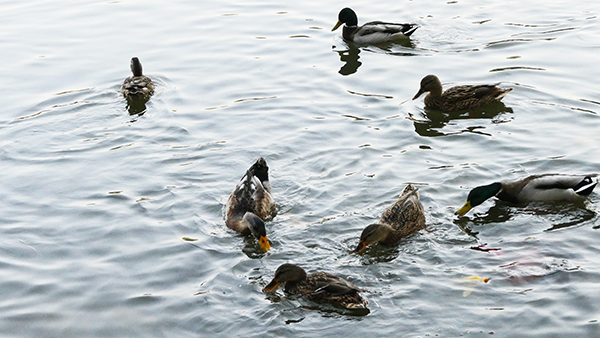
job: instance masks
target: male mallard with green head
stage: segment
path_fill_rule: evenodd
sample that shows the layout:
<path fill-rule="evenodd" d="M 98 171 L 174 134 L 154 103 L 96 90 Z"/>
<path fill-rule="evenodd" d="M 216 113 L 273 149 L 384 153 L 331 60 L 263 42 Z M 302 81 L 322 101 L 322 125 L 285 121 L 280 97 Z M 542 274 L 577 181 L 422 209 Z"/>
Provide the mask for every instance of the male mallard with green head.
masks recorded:
<path fill-rule="evenodd" d="M 390 23 L 378 21 L 369 22 L 359 27 L 356 13 L 351 8 L 344 8 L 339 12 L 338 21 L 332 30 L 333 32 L 344 23 L 342 35 L 345 40 L 354 42 L 358 44 L 375 44 L 390 43 L 406 39 L 419 27 L 414 24 L 404 24 Z"/>
<path fill-rule="evenodd" d="M 394 245 L 401 239 L 413 233 L 426 227 L 425 220 L 424 209 L 422 204 L 419 199 L 419 195 L 417 190 L 413 185 L 409 184 L 404 188 L 399 199 L 383 213 L 379 223 L 371 224 L 364 229 L 360 237 L 360 241 L 354 252 L 359 253 L 363 251 L 367 246 L 378 242 L 387 245 Z"/>
<path fill-rule="evenodd" d="M 456 215 L 464 216 L 469 210 L 494 196 L 503 201 L 515 204 L 524 204 L 537 201 L 555 201 L 582 202 L 591 194 L 598 182 L 598 174 L 582 175 L 542 174 L 540 175 L 533 175 L 517 181 L 509 182 L 496 182 L 488 185 L 476 187 L 470 191 L 467 198 L 467 202 L 461 208 L 456 211 Z"/>
<path fill-rule="evenodd" d="M 274 216 L 276 210 L 276 206 L 272 196 L 271 187 L 268 176 L 268 167 L 265 159 L 260 157 L 248 170 L 229 197 L 226 207 L 226 226 L 243 234 L 252 234 L 258 239 L 262 250 L 266 252 L 271 248 L 267 238 L 265 225 L 264 221 Z"/>
<path fill-rule="evenodd" d="M 480 106 L 491 103 L 500 101 L 508 92 L 512 91 L 512 88 L 502 89 L 497 87 L 497 84 L 491 85 L 466 85 L 451 87 L 442 93 L 442 85 L 438 77 L 434 75 L 427 75 L 421 80 L 420 89 L 413 99 L 414 100 L 421 96 L 424 92 L 429 92 L 424 99 L 425 106 L 431 108 L 446 111 L 451 111 L 467 109 Z"/>
<path fill-rule="evenodd" d="M 128 98 L 139 97 L 147 98 L 151 96 L 154 92 L 155 87 L 151 79 L 143 75 L 142 70 L 142 65 L 137 57 L 133 57 L 131 60 L 130 67 L 133 75 L 127 78 L 124 82 L 121 88 L 121 91 L 124 97 Z"/>
<path fill-rule="evenodd" d="M 287 263 L 280 266 L 276 271 L 273 280 L 262 291 L 273 291 L 280 285 L 285 283 L 285 287 L 284 291 L 289 294 L 299 294 L 311 301 L 319 303 L 327 303 L 349 309 L 366 309 L 368 302 L 359 295 L 360 289 L 350 282 L 338 276 L 328 273 L 319 271 L 308 275 L 306 271 L 299 266 L 294 264 Z"/>

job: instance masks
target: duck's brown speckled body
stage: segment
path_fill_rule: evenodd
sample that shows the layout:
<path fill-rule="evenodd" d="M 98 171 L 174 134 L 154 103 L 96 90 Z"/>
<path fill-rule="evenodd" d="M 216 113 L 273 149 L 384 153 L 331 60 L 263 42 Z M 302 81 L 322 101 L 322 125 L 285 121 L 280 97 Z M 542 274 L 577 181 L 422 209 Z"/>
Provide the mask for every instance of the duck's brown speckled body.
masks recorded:
<path fill-rule="evenodd" d="M 155 86 L 151 79 L 142 74 L 142 65 L 137 57 L 132 57 L 130 67 L 133 75 L 125 80 L 121 88 L 121 92 L 125 98 L 149 98 L 154 92 Z"/>
<path fill-rule="evenodd" d="M 366 309 L 368 302 L 363 298 L 359 294 L 360 289 L 350 282 L 338 276 L 325 272 L 316 272 L 308 275 L 299 265 L 286 263 L 280 266 L 277 270 L 273 279 L 262 291 L 272 291 L 285 282 L 285 292 L 291 294 L 299 294 L 311 301 L 319 303 L 326 303 L 348 309 Z"/>
<path fill-rule="evenodd" d="M 379 223 L 372 224 L 366 227 L 361 234 L 360 241 L 354 252 L 361 252 L 369 245 L 376 243 L 381 243 L 385 245 L 395 245 L 401 239 L 413 233 L 426 227 L 425 220 L 424 209 L 422 204 L 419 199 L 419 195 L 417 190 L 413 185 L 409 184 L 404 188 L 399 199 L 383 213 Z"/>
<path fill-rule="evenodd" d="M 442 85 L 439 79 L 434 75 L 428 75 L 422 79 L 418 93 L 413 97 L 413 101 L 426 92 L 429 92 L 424 99 L 425 106 L 431 108 L 446 111 L 453 111 L 467 109 L 484 105 L 500 101 L 508 92 L 512 91 L 512 88 L 503 89 L 497 87 L 497 84 L 489 85 L 468 85 L 456 86 L 442 92 Z"/>
<path fill-rule="evenodd" d="M 268 176 L 268 167 L 265 159 L 261 157 L 249 168 L 244 176 L 230 195 L 226 207 L 226 225 L 230 228 L 243 234 L 252 234 L 258 238 L 262 249 L 266 251 L 271 248 L 267 239 L 264 221 L 274 217 L 276 210 L 276 205 L 272 196 L 271 187 Z"/>

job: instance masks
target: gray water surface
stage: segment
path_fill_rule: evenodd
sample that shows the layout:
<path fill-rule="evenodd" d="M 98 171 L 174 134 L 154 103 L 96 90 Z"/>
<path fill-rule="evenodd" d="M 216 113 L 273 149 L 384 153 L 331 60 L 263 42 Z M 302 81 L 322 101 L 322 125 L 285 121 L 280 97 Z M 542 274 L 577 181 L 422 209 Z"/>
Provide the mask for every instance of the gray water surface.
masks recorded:
<path fill-rule="evenodd" d="M 168 3 L 140 1 L 49 1 L 0 2 L 1 79 L 0 142 L 2 177 L 0 192 L 0 334 L 4 337 L 237 337 L 374 335 L 395 337 L 460 336 L 539 337 L 595 337 L 599 336 L 599 195 L 596 191 L 583 206 L 535 204 L 522 208 L 489 199 L 460 220 L 454 214 L 472 187 L 500 180 L 513 180 L 544 172 L 575 173 L 600 172 L 600 96 L 598 92 L 600 37 L 598 1 L 386 1 L 377 3 L 200 1 Z M 273 249 L 262 254 L 256 242 L 226 228 L 223 210 L 229 194 L 250 165 L 261 155 L 267 159 L 279 215 L 266 225 Z M 268 296 L 261 291 L 284 262 L 294 262 L 309 271 L 322 270 L 338 274 L 364 289 L 371 313 L 363 317 L 278 293 Z M 363 255 L 350 254 L 363 228 L 378 219 L 409 182 L 418 186 L 429 226 L 392 248 L 373 246 Z M 423 109 L 423 98 L 412 101 L 423 75 L 436 74 L 445 85 L 498 83 L 515 89 L 500 104 L 469 112 L 447 114 Z M 360 23 L 375 20 L 419 23 L 411 42 L 382 48 L 348 46 L 332 28 L 340 9 L 349 5 L 357 12 Z M 143 115 L 130 115 L 119 90 L 134 55 L 158 86 Z M 485 252 L 470 249 L 479 245 L 501 250 Z M 490 278 L 487 283 L 469 277 Z"/>

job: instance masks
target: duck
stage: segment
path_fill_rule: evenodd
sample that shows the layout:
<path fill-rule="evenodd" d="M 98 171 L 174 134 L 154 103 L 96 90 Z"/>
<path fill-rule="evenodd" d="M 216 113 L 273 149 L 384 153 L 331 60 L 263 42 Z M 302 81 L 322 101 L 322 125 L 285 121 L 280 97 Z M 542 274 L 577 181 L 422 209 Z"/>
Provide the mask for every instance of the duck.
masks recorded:
<path fill-rule="evenodd" d="M 247 171 L 228 198 L 226 206 L 226 218 L 225 222 L 228 227 L 242 234 L 246 235 L 251 234 L 256 237 L 262 250 L 266 253 L 270 248 L 270 244 L 267 238 L 265 225 L 265 221 L 273 218 L 276 212 L 276 205 L 272 195 L 272 190 L 268 175 L 268 166 L 266 160 L 261 156 Z"/>
<path fill-rule="evenodd" d="M 331 31 L 334 31 L 344 24 L 342 36 L 346 41 L 350 41 L 359 44 L 378 44 L 396 42 L 402 40 L 408 39 L 413 32 L 419 27 L 415 24 L 406 24 L 390 23 L 378 21 L 369 22 L 359 27 L 356 13 L 351 8 L 344 8 L 339 12 L 338 21 Z"/>
<path fill-rule="evenodd" d="M 563 201 L 576 203 L 584 201 L 591 194 L 598 182 L 598 174 L 578 175 L 556 174 L 542 174 L 538 175 L 532 175 L 520 180 L 509 182 L 495 182 L 488 185 L 479 186 L 474 188 L 469 192 L 466 203 L 462 207 L 455 212 L 460 217 L 464 216 L 472 208 L 481 204 L 488 199 L 495 196 L 502 201 L 514 204 L 521 205 L 533 202 Z"/>
<path fill-rule="evenodd" d="M 483 85 L 463 85 L 450 88 L 442 93 L 442 84 L 437 76 L 431 74 L 426 76 L 421 80 L 420 89 L 413 98 L 413 101 L 426 92 L 429 92 L 424 100 L 425 106 L 431 108 L 443 111 L 453 111 L 473 108 L 502 100 L 506 94 L 513 90 L 510 88 L 503 89 L 496 86 L 499 84 Z"/>
<path fill-rule="evenodd" d="M 124 82 L 121 88 L 121 92 L 125 98 L 149 98 L 154 92 L 155 86 L 151 79 L 143 75 L 141 62 L 140 62 L 138 57 L 133 57 L 130 63 L 130 67 L 133 75 L 127 78 Z"/>
<path fill-rule="evenodd" d="M 338 276 L 325 272 L 319 271 L 309 274 L 301 267 L 295 264 L 285 263 L 278 267 L 272 280 L 268 285 L 263 288 L 263 292 L 274 292 L 281 284 L 285 284 L 284 291 L 289 294 L 298 294 L 311 301 L 318 303 L 326 303 L 346 309 L 366 309 L 368 302 L 358 293 L 362 290 L 350 282 Z"/>
<path fill-rule="evenodd" d="M 353 252 L 360 253 L 368 246 L 375 243 L 379 243 L 390 246 L 398 243 L 402 239 L 413 233 L 426 227 L 424 211 L 423 205 L 420 201 L 418 191 L 412 184 L 408 184 L 403 190 L 398 200 L 382 214 L 379 223 L 370 224 L 365 228 L 361 234 L 359 244 Z"/>

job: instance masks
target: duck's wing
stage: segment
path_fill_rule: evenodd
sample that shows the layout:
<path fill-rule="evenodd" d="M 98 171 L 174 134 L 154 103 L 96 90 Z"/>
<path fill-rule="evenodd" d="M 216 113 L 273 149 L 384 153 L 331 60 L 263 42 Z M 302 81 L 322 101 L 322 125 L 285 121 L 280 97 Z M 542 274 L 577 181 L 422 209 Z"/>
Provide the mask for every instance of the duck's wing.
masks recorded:
<path fill-rule="evenodd" d="M 311 276 L 315 281 L 315 285 L 314 294 L 326 292 L 335 295 L 340 295 L 352 293 L 361 291 L 357 286 L 341 277 L 329 273 L 323 272 L 318 272 L 311 275 Z"/>
<path fill-rule="evenodd" d="M 511 189 L 519 190 L 517 194 L 519 202 L 540 201 L 573 201 L 582 200 L 589 196 L 598 183 L 598 174 L 580 175 L 548 174 L 542 175 L 535 175 L 514 183 L 508 183 L 507 192 Z"/>
<path fill-rule="evenodd" d="M 400 230 L 408 224 L 413 224 L 413 230 L 423 228 L 425 224 L 424 209 L 422 204 L 419 199 L 418 190 L 413 185 L 409 184 L 403 191 L 399 199 L 383 213 L 380 222 L 383 223 L 388 224 L 396 230 Z"/>
<path fill-rule="evenodd" d="M 365 35 L 381 33 L 392 35 L 394 34 L 401 33 L 407 37 L 411 35 L 418 27 L 416 24 L 405 24 L 393 23 L 378 21 L 372 21 L 374 22 L 369 22 L 358 28 L 357 33 L 358 34 L 365 36 Z"/>
<path fill-rule="evenodd" d="M 253 212 L 254 198 L 253 177 L 251 170 L 248 170 L 246 174 L 235 187 L 234 191 L 230 195 L 226 207 L 226 222 L 227 226 L 239 232 L 248 232 L 243 225 L 242 218 L 247 211 Z"/>
<path fill-rule="evenodd" d="M 139 95 L 144 95 L 148 96 L 153 94 L 154 90 L 154 85 L 152 81 L 147 77 L 142 75 L 143 76 L 137 76 L 133 77 L 133 76 L 126 79 L 123 84 L 121 90 L 124 96 Z"/>

